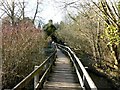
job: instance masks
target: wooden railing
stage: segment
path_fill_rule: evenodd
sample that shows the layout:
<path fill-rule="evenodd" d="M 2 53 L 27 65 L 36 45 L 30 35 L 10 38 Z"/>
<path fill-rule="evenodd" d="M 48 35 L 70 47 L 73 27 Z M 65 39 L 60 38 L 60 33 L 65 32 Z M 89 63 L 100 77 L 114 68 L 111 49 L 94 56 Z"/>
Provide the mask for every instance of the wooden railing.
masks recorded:
<path fill-rule="evenodd" d="M 35 66 L 35 70 L 32 72 L 19 83 L 11 90 L 22 90 L 22 88 L 24 88 L 34 77 L 34 90 L 38 90 L 42 88 L 43 83 L 47 77 L 55 60 L 56 56 L 56 48 L 55 46 L 55 51 L 40 65 L 39 66 Z M 79 81 L 80 85 L 83 90 L 87 89 L 91 90 L 89 89 L 93 90 L 97 90 L 97 87 L 96 86 L 89 75 L 85 68 L 79 59 L 75 54 L 68 46 L 64 46 L 59 44 L 57 44 L 58 48 L 65 52 L 70 58 L 70 59 L 72 62 L 75 68 Z"/>
<path fill-rule="evenodd" d="M 34 68 L 36 69 L 33 71 L 19 83 L 11 90 L 23 90 L 21 89 L 25 88 L 26 85 L 29 84 L 29 83 L 34 77 L 35 81 L 34 79 L 35 82 L 34 83 L 35 87 L 34 85 L 34 90 L 38 90 L 43 87 L 42 86 L 42 85 L 46 78 L 47 78 L 47 74 L 48 75 L 55 60 L 56 56 L 56 50 L 57 52 L 56 47 L 55 45 L 55 49 L 53 53 L 40 65 Z"/>
<path fill-rule="evenodd" d="M 57 44 L 58 48 L 65 52 L 66 54 L 67 52 L 67 54 L 70 58 L 75 68 L 79 81 L 80 84 L 83 90 L 87 89 L 88 90 L 97 90 L 97 88 L 93 81 L 89 75 L 85 68 L 79 59 L 75 54 L 68 46 L 64 46 L 59 44 Z"/>

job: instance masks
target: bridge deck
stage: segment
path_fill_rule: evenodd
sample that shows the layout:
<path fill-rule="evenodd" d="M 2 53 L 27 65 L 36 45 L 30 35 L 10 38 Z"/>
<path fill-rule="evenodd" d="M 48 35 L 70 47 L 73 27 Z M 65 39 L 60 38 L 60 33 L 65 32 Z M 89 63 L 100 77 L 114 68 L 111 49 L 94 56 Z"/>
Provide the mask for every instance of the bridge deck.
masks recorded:
<path fill-rule="evenodd" d="M 44 83 L 43 88 L 42 90 L 81 90 L 80 87 L 78 79 L 74 69 L 72 65 L 71 64 L 70 60 L 58 49 L 57 52 L 57 58 L 55 64 L 55 66 L 53 66 L 52 71 L 48 77 L 47 81 Z"/>

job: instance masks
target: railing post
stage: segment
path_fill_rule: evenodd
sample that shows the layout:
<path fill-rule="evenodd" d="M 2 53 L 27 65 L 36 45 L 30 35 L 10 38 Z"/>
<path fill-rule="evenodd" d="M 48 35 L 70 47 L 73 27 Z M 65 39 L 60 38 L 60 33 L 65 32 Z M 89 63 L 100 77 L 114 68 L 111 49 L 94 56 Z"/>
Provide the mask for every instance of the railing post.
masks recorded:
<path fill-rule="evenodd" d="M 85 77 L 83 72 L 83 88 L 85 83 Z"/>
<path fill-rule="evenodd" d="M 34 76 L 34 90 L 35 90 L 35 88 L 39 81 L 39 74 L 38 74 Z M 35 66 L 34 69 L 38 68 L 38 66 Z"/>
<path fill-rule="evenodd" d="M 85 87 L 85 76 L 83 72 L 83 87 Z M 88 67 L 85 67 L 85 69 L 88 69 Z"/>

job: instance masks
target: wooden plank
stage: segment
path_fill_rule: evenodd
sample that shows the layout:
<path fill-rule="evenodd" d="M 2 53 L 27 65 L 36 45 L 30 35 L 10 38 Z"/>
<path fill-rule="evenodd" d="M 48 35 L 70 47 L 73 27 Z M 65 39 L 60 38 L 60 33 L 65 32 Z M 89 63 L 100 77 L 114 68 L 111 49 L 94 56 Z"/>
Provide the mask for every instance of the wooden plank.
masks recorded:
<path fill-rule="evenodd" d="M 43 89 L 41 90 L 81 90 L 81 86 L 80 85 L 75 71 L 71 64 L 70 60 L 58 49 L 57 52 L 57 58 L 55 64 L 55 66 L 53 66 L 52 71 L 47 80 L 44 84 Z"/>
<path fill-rule="evenodd" d="M 74 83 L 64 82 L 46 82 L 46 86 L 49 87 L 55 87 L 64 88 L 62 87 L 66 88 L 64 87 L 69 88 L 80 88 L 80 85 L 78 83 Z"/>
<path fill-rule="evenodd" d="M 60 83 L 62 82 L 46 82 L 46 86 L 51 86 L 64 87 L 77 87 L 75 86 L 80 87 L 80 85 L 76 83 L 72 83 L 64 82 Z"/>
<path fill-rule="evenodd" d="M 57 82 L 65 82 L 78 83 L 79 82 L 77 78 L 76 79 L 74 78 L 64 78 L 60 77 L 60 79 L 56 78 L 52 78 L 54 77 L 48 79 L 48 81 L 52 82 L 50 81 Z"/>
<path fill-rule="evenodd" d="M 64 46 L 59 44 L 57 44 L 59 48 L 63 49 L 66 53 L 68 53 L 71 59 L 72 60 L 73 60 L 73 59 L 77 62 L 80 69 L 81 69 L 82 73 L 84 76 L 84 77 L 86 80 L 90 88 L 92 89 L 95 88 L 93 89 L 97 90 L 97 88 L 95 84 L 92 80 L 88 73 L 87 72 L 85 68 L 79 59 L 75 54 L 68 46 Z M 83 84 L 80 82 L 84 82 L 83 81 L 76 66 L 74 62 L 72 61 L 73 63 L 76 69 L 76 72 L 78 76 L 80 83 Z M 81 86 L 84 87 L 84 85 Z"/>
<path fill-rule="evenodd" d="M 54 77 L 61 77 L 63 76 L 59 73 L 52 73 L 54 74 L 50 74 L 49 77 L 53 76 Z M 65 72 L 64 76 L 67 77 L 76 77 L 77 79 L 77 75 L 75 74 L 66 74 Z"/>
<path fill-rule="evenodd" d="M 48 88 L 44 88 L 44 90 L 80 90 L 81 89 L 76 88 L 69 88 L 63 87 L 65 88 L 53 87 L 46 87 Z M 81 90 L 84 90 L 82 88 Z"/>

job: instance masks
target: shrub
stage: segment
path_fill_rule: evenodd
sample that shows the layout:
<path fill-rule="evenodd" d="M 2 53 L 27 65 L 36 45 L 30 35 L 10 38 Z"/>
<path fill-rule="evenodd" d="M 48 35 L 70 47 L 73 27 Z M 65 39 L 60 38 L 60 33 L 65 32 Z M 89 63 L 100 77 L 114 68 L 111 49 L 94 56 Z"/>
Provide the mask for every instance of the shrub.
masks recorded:
<path fill-rule="evenodd" d="M 3 24 L 2 29 L 3 34 L 2 41 L 2 55 L 3 63 L 2 72 L 3 70 L 2 76 L 2 80 L 3 88 L 11 88 L 13 87 L 19 82 L 27 75 L 33 70 L 35 65 L 38 65 L 45 59 L 43 51 L 43 48 L 46 43 L 42 36 L 42 31 L 38 29 L 35 28 L 33 24 L 29 21 L 21 21 L 18 25 L 14 26 L 10 26 L 9 24 Z"/>

